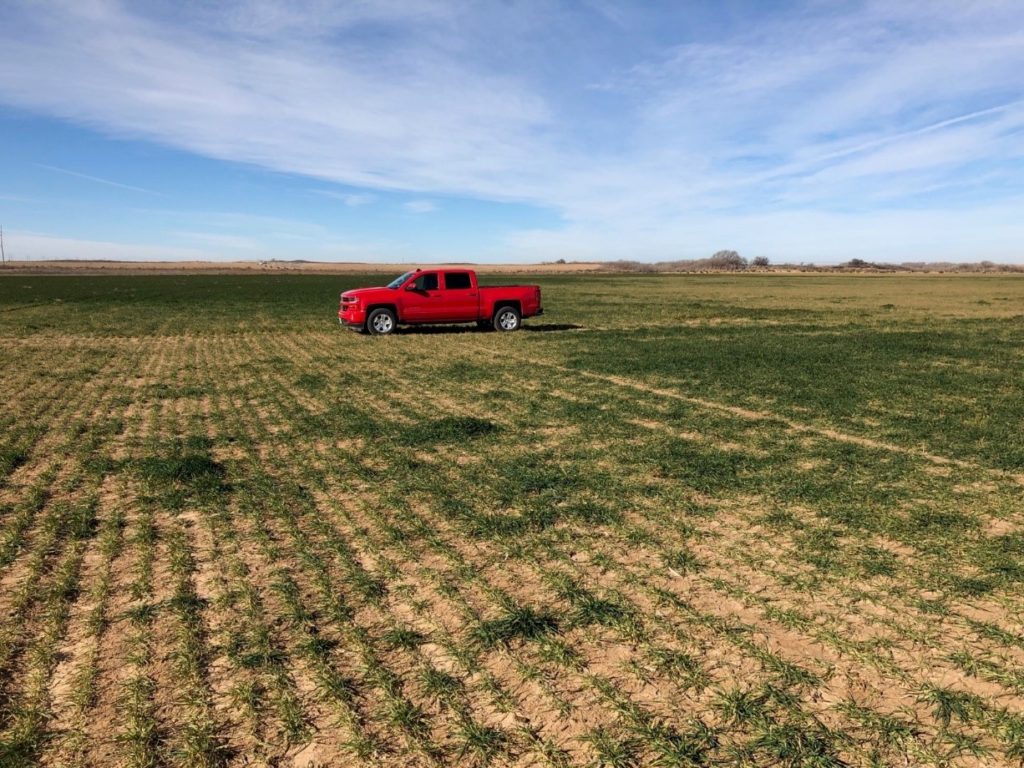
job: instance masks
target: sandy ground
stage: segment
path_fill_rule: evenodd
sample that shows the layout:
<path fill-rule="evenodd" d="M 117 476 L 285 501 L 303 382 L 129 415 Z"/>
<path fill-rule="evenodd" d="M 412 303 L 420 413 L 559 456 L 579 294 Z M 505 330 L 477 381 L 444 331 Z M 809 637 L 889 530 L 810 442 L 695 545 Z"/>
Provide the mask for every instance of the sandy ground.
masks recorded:
<path fill-rule="evenodd" d="M 130 261 L 49 260 L 9 262 L 0 269 L 0 274 L 103 274 L 114 273 L 125 274 L 258 273 L 305 273 L 312 274 L 381 273 L 398 274 L 417 267 L 457 268 L 470 267 L 482 273 L 570 273 L 599 271 L 604 266 L 598 262 L 591 262 L 520 264 L 409 264 L 394 264 L 347 262 L 265 261 L 208 262 L 200 261 Z"/>

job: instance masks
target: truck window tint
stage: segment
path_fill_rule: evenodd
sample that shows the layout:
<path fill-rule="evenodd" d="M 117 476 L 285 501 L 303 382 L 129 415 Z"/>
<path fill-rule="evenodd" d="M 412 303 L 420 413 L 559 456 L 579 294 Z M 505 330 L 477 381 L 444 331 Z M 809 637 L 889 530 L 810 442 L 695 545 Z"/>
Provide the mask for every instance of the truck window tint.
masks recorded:
<path fill-rule="evenodd" d="M 416 279 L 414 283 L 416 290 L 425 291 L 434 290 L 438 290 L 438 277 L 437 273 L 431 273 L 422 275 Z"/>
<path fill-rule="evenodd" d="M 465 272 L 450 272 L 445 274 L 445 284 L 447 289 L 455 290 L 460 289 L 467 289 L 471 288 L 471 282 L 469 274 Z"/>

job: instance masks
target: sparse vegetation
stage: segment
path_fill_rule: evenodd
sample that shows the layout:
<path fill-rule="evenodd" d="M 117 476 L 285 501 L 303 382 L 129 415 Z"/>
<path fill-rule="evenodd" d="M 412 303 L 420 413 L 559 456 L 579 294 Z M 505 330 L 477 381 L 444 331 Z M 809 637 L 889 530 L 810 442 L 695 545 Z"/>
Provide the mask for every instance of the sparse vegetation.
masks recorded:
<path fill-rule="evenodd" d="M 1023 279 L 979 276 L 725 274 L 743 258 L 727 252 L 715 274 L 542 276 L 547 312 L 516 335 L 415 331 L 376 341 L 339 330 L 332 318 L 338 292 L 366 276 L 2 277 L 0 301 L 20 311 L 0 314 L 0 380 L 10 397 L 0 417 L 0 766 L 447 765 L 666 766 L 1018 765 L 1024 756 L 1024 678 L 1020 670 L 1024 531 L 1019 512 L 1024 469 Z"/>

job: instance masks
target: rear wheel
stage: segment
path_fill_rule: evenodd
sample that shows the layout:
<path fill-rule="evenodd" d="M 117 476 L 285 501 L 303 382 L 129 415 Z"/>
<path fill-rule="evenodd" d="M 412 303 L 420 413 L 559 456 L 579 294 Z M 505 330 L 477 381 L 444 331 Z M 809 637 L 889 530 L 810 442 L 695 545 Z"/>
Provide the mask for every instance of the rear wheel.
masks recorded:
<path fill-rule="evenodd" d="M 518 330 L 521 323 L 521 317 L 519 312 L 514 306 L 505 306 L 499 308 L 495 313 L 493 320 L 493 326 L 497 331 L 508 332 Z"/>
<path fill-rule="evenodd" d="M 397 323 L 395 315 L 390 309 L 380 308 L 372 311 L 367 318 L 366 323 L 366 329 L 369 334 L 374 335 L 389 335 L 395 330 Z"/>

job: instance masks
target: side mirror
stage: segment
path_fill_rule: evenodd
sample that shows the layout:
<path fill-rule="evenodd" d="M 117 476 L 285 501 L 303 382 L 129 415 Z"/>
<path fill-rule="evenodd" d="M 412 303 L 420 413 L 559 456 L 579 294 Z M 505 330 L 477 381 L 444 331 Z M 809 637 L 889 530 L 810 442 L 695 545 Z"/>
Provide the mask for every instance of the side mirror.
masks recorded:
<path fill-rule="evenodd" d="M 418 290 L 415 284 L 416 283 L 409 283 L 405 288 L 406 291 L 410 291 L 414 292 Z"/>

